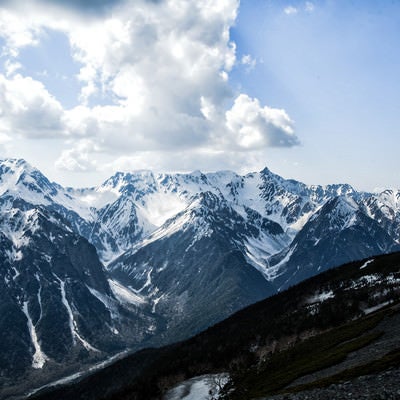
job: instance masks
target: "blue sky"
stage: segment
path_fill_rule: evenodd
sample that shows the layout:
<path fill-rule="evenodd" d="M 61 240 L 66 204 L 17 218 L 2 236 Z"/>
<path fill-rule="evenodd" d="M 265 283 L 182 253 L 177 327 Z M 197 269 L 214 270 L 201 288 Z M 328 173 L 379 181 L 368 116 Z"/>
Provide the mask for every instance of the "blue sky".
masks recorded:
<path fill-rule="evenodd" d="M 295 123 L 297 133 L 302 143 L 300 147 L 289 149 L 288 153 L 281 151 L 269 151 L 269 163 L 273 169 L 280 170 L 287 176 L 292 176 L 310 182 L 347 181 L 362 189 L 389 186 L 399 187 L 399 160 L 397 155 L 400 139 L 398 126 L 400 105 L 400 55 L 398 44 L 400 33 L 400 3 L 387 1 L 378 2 L 362 1 L 334 1 L 314 2 L 312 11 L 307 11 L 306 3 L 300 2 L 287 3 L 297 10 L 288 14 L 282 12 L 282 2 L 255 1 L 242 2 L 236 26 L 231 34 L 242 52 L 251 54 L 259 61 L 251 74 L 238 70 L 234 79 L 244 87 L 248 93 L 273 106 L 285 108 Z"/>
<path fill-rule="evenodd" d="M 278 174 L 311 183 L 347 182 L 362 190 L 400 186 L 398 171 L 400 164 L 397 153 L 400 143 L 398 131 L 400 103 L 400 52 L 397 47 L 400 34 L 400 1 L 337 1 L 222 0 L 217 3 L 209 0 L 121 1 L 75 2 L 35 0 L 28 7 L 22 2 L 0 2 L 0 91 L 0 155 L 4 157 L 23 157 L 59 183 L 77 186 L 96 184 L 117 170 L 129 170 L 147 168 L 159 171 L 177 171 L 231 169 L 243 173 L 268 167 Z"/>

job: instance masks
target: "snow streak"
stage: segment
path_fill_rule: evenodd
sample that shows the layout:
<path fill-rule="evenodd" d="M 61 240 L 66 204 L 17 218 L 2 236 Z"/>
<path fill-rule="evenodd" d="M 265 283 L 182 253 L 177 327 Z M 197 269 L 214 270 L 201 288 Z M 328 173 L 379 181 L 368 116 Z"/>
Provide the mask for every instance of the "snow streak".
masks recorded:
<path fill-rule="evenodd" d="M 72 309 L 68 301 L 66 296 L 65 285 L 65 281 L 61 280 L 58 276 L 54 275 L 59 280 L 60 286 L 62 302 L 66 309 L 69 317 L 69 325 L 73 340 L 73 344 L 76 345 L 76 339 L 78 339 L 87 350 L 89 351 L 99 352 L 99 350 L 95 348 L 91 345 L 83 338 L 79 334 L 77 325 L 73 315 Z"/>
<path fill-rule="evenodd" d="M 28 327 L 31 338 L 35 351 L 33 355 L 32 363 L 32 367 L 36 369 L 41 369 L 44 365 L 48 358 L 45 354 L 41 349 L 40 343 L 39 343 L 35 325 L 33 323 L 29 313 L 28 305 L 28 301 L 24 301 L 22 310 L 27 318 Z"/>

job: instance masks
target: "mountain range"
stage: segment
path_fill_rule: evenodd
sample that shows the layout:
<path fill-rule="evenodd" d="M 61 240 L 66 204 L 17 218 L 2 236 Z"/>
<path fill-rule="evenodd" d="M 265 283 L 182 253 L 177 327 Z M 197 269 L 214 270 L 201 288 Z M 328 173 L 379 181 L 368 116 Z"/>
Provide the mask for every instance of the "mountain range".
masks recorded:
<path fill-rule="evenodd" d="M 3 250 L 0 255 L 0 367 L 0 384 L 4 387 L 18 386 L 22 390 L 77 370 L 123 351 L 168 343 L 183 339 L 210 326 L 242 308 L 283 290 L 309 277 L 343 263 L 400 249 L 400 191 L 386 190 L 380 193 L 359 192 L 346 184 L 319 186 L 284 179 L 266 169 L 242 176 L 230 171 L 203 174 L 198 171 L 187 174 L 156 174 L 150 171 L 119 172 L 97 187 L 79 189 L 63 187 L 50 181 L 39 171 L 23 160 L 7 159 L 0 161 L 0 239 Z"/>

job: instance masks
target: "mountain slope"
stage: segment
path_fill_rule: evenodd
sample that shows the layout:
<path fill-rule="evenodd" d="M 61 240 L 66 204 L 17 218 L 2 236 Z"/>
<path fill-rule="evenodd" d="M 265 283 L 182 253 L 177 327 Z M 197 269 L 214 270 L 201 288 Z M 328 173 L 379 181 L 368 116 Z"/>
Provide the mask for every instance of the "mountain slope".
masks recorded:
<path fill-rule="evenodd" d="M 1 307 L 0 330 L 1 334 L 0 347 L 1 383 L 4 387 L 10 384 L 20 386 L 28 385 L 31 378 L 38 382 L 62 375 L 64 370 L 70 370 L 108 357 L 131 346 L 140 344 L 153 334 L 148 328 L 155 322 L 147 306 L 138 295 L 138 301 L 125 304 L 115 292 L 115 284 L 107 275 L 97 256 L 96 250 L 86 239 L 74 232 L 67 222 L 59 215 L 41 206 L 35 206 L 19 199 L 3 196 L 0 201 L 2 212 L 0 219 L 0 241 L 2 248 L 0 259 L 0 289 Z"/>
<path fill-rule="evenodd" d="M 281 290 L 320 272 L 333 267 L 353 260 L 362 258 L 367 254 L 385 254 L 393 251 L 400 250 L 399 244 L 374 220 L 361 211 L 360 206 L 350 197 L 339 196 L 330 200 L 312 216 L 287 249 L 271 259 L 271 266 L 282 264 L 281 275 L 275 282 Z"/>
<path fill-rule="evenodd" d="M 115 277 L 152 301 L 154 312 L 161 313 L 168 321 L 167 335 L 176 340 L 203 329 L 246 305 L 253 303 L 274 293 L 276 289 L 266 281 L 261 273 L 249 264 L 237 244 L 245 237 L 259 234 L 258 230 L 230 207 L 224 199 L 209 192 L 201 194 L 182 212 L 167 222 L 136 249 L 126 253 L 108 266 L 109 272 Z M 270 233 L 268 229 L 277 224 L 271 222 L 271 227 L 267 223 L 263 235 Z M 276 229 L 278 238 L 283 232 L 278 225 Z M 210 298 L 213 302 L 210 308 Z"/>

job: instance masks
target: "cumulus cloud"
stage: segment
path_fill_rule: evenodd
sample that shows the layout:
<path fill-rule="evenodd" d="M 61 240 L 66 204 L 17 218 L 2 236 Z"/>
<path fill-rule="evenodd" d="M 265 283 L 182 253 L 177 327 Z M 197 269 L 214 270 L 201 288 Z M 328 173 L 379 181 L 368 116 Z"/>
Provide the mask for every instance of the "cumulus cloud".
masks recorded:
<path fill-rule="evenodd" d="M 247 54 L 245 55 L 243 55 L 241 59 L 241 64 L 246 66 L 247 67 L 247 71 L 254 69 L 257 63 L 256 59 L 254 59 L 251 55 Z"/>
<path fill-rule="evenodd" d="M 96 161 L 92 158 L 92 154 L 99 151 L 98 145 L 92 141 L 87 139 L 78 141 L 72 148 L 63 151 L 60 157 L 55 164 L 56 168 L 73 172 L 85 172 L 92 171 L 96 170 L 97 165 Z"/>
<path fill-rule="evenodd" d="M 53 137 L 59 135 L 63 132 L 63 122 L 62 124 L 63 111 L 62 107 L 58 101 L 49 93 L 41 82 L 35 80 L 30 77 L 24 77 L 18 73 L 9 79 L 0 73 L 0 116 L 2 124 L 3 133 L 7 133 L 11 134 L 18 133 L 28 137 Z"/>
<path fill-rule="evenodd" d="M 16 13 L 10 11 L 4 8 L 0 8 L 0 36 L 6 41 L 6 45 L 2 52 L 15 58 L 18 54 L 20 49 L 27 46 L 38 45 L 38 39 L 41 33 L 41 30 L 39 26 L 32 22 L 19 17 Z"/>
<path fill-rule="evenodd" d="M 232 135 L 230 137 L 234 140 L 234 144 L 240 149 L 252 150 L 267 147 L 290 147 L 298 144 L 298 140 L 294 133 L 293 122 L 285 111 L 281 109 L 271 108 L 267 106 L 262 107 L 257 99 L 251 99 L 248 95 L 242 94 L 236 98 L 232 108 L 226 112 L 226 124 Z"/>
<path fill-rule="evenodd" d="M 45 0 L 45 3 L 56 4 L 62 7 L 68 7 L 76 10 L 81 12 L 102 14 L 108 11 L 113 7 L 118 4 L 122 2 L 122 0 Z"/>
<path fill-rule="evenodd" d="M 16 72 L 17 71 L 22 68 L 22 64 L 18 62 L 12 61 L 9 59 L 7 59 L 4 64 L 4 67 L 6 74 L 7 77 L 14 75 Z"/>
<path fill-rule="evenodd" d="M 235 43 L 231 41 L 229 32 L 236 19 L 240 0 L 170 0 L 158 1 L 145 0 L 85 2 L 77 0 L 68 5 L 66 1 L 34 0 L 28 13 L 20 13 L 21 2 L 13 2 L 0 13 L 0 35 L 6 42 L 4 50 L 9 56 L 8 76 L 0 75 L 0 124 L 6 134 L 13 132 L 29 137 L 51 137 L 68 139 L 57 163 L 58 168 L 70 171 L 86 171 L 98 168 L 99 163 L 95 161 L 100 153 L 119 159 L 143 160 L 143 154 L 154 162 L 155 157 L 165 160 L 172 159 L 171 154 L 190 154 L 190 160 L 218 159 L 233 152 L 248 152 L 271 146 L 292 146 L 298 143 L 293 131 L 293 123 L 284 110 L 273 109 L 246 95 L 235 93 L 228 78 L 235 63 L 254 68 L 256 61 L 248 54 L 237 60 Z M 73 108 L 64 109 L 58 99 L 54 98 L 40 81 L 17 73 L 21 67 L 18 55 L 21 48 L 38 44 L 44 34 L 50 35 L 52 30 L 64 33 L 69 39 L 72 59 L 80 66 L 77 78 L 81 85 L 79 101 Z M 107 100 L 97 104 L 99 97 Z M 102 12 L 112 7 L 112 12 Z"/>

